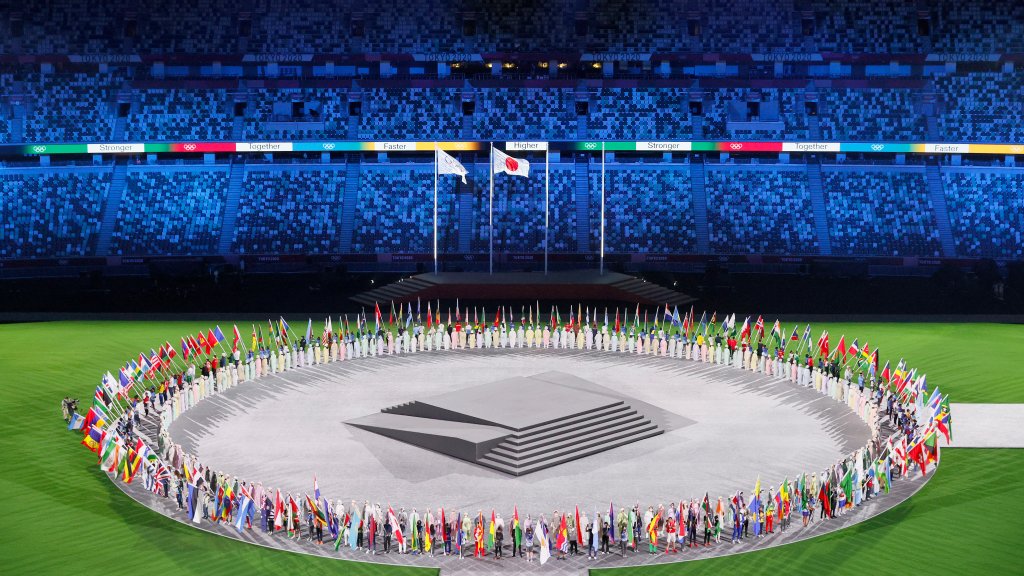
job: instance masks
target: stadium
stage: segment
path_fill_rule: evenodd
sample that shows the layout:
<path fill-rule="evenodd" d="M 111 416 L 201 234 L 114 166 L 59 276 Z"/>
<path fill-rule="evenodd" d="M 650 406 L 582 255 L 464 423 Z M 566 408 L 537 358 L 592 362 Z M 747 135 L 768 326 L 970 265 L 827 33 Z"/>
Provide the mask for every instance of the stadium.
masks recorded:
<path fill-rule="evenodd" d="M 1024 70 L 1024 5 L 1017 2 L 740 0 L 315 2 L 294 0 L 74 3 L 0 0 L 0 372 L 4 378 L 0 481 L 12 509 L 2 564 L 8 573 L 178 573 L 527 574 L 684 574 L 797 570 L 833 573 L 1018 573 L 1022 557 L 1012 530 L 1024 512 L 1024 384 L 1015 368 L 1024 345 Z"/>

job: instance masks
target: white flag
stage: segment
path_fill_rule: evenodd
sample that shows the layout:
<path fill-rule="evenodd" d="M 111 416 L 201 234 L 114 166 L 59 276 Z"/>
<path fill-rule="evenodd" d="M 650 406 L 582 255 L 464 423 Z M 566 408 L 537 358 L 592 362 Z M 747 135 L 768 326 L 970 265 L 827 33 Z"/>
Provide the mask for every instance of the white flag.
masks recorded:
<path fill-rule="evenodd" d="M 439 148 L 437 148 L 437 164 L 438 174 L 454 174 L 462 177 L 462 184 L 467 184 L 466 177 L 468 172 L 464 166 L 456 159 L 452 156 Z"/>
<path fill-rule="evenodd" d="M 515 176 L 519 176 L 528 177 L 530 165 L 528 161 L 514 158 L 495 148 L 493 151 L 492 172 L 497 173 L 503 173 Z"/>

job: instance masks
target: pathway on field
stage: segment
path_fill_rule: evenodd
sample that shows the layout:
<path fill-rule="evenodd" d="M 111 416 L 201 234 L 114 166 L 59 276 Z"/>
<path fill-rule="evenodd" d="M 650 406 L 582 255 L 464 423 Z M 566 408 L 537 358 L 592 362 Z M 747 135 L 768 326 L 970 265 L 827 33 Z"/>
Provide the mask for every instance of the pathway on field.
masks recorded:
<path fill-rule="evenodd" d="M 960 403 L 951 405 L 950 409 L 953 421 L 952 438 L 951 446 L 957 448 L 1024 448 L 1024 404 L 986 404 Z"/>

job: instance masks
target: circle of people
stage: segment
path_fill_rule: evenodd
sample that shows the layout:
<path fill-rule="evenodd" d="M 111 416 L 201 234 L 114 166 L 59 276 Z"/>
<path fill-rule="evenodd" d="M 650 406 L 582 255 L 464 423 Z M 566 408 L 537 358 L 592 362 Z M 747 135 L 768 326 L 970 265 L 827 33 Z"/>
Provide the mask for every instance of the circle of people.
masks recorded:
<path fill-rule="evenodd" d="M 493 326 L 457 321 L 443 324 L 428 311 L 428 323 L 412 322 L 411 305 L 407 321 L 382 325 L 379 310 L 374 331 L 364 317 L 336 332 L 328 318 L 321 336 L 311 335 L 311 320 L 305 337 L 292 338 L 286 320 L 268 323 L 272 337 L 264 344 L 262 328 L 253 327 L 252 346 L 242 354 L 237 325 L 230 350 L 220 329 L 181 340 L 184 363 L 169 341 L 140 366 L 130 360 L 117 379 L 107 372 L 84 423 L 72 410 L 70 428 L 85 428 L 85 443 L 100 456 L 100 468 L 130 484 L 141 470 L 144 486 L 158 497 L 174 497 L 178 510 L 194 523 L 224 524 L 240 531 L 254 530 L 371 554 L 449 555 L 503 558 L 506 548 L 530 562 L 586 553 L 589 559 L 611 553 L 636 553 L 645 543 L 648 554 L 672 554 L 684 549 L 719 544 L 724 531 L 732 544 L 789 529 L 795 514 L 803 526 L 837 517 L 890 489 L 893 478 L 905 478 L 912 463 L 926 473 L 926 465 L 937 461 L 936 430 L 949 437 L 948 401 L 924 400 L 925 381 L 901 362 L 897 369 L 877 372 L 877 349 L 872 357 L 842 339 L 830 355 L 827 331 L 811 351 L 808 326 L 796 351 L 788 350 L 791 340 L 776 336 L 779 322 L 766 339 L 761 318 L 737 331 L 735 314 L 716 329 L 714 321 L 694 326 L 691 314 L 679 322 L 678 314 L 652 329 L 639 325 L 639 313 L 628 331 L 616 320 L 613 328 L 586 321 L 540 325 L 523 317 L 517 327 L 497 317 Z M 763 490 L 759 476 L 749 497 L 741 492 L 711 500 L 708 495 L 676 503 L 585 511 L 579 510 L 524 515 L 515 508 L 508 523 L 497 511 L 408 510 L 378 503 L 332 501 L 321 495 L 314 476 L 313 495 L 296 495 L 213 470 L 170 440 L 168 424 L 205 398 L 259 378 L 312 365 L 365 359 L 377 356 L 487 348 L 510 349 L 557 348 L 657 356 L 747 370 L 813 389 L 846 405 L 871 427 L 870 442 L 819 473 L 801 474 Z M 142 431 L 148 421 L 157 449 L 151 450 Z M 893 433 L 882 440 L 883 424 Z"/>

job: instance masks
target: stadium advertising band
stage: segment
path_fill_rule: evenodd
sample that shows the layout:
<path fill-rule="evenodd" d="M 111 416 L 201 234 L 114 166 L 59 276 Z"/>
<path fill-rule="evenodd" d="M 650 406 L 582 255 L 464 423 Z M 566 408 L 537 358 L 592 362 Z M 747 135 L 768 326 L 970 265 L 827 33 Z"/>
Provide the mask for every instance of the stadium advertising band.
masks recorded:
<path fill-rule="evenodd" d="M 589 141 L 511 142 L 504 143 L 509 150 L 526 151 L 572 151 L 599 152 L 602 147 L 609 152 L 715 152 L 738 153 L 852 153 L 875 154 L 954 154 L 1013 155 L 1024 154 L 1024 143 L 995 143 L 983 144 L 961 143 L 855 142 L 737 141 Z M 280 142 L 170 142 L 146 143 L 42 144 L 0 145 L 0 154 L 47 155 L 72 154 L 140 154 L 241 153 L 339 152 L 433 152 L 435 147 L 452 152 L 477 152 L 486 150 L 491 142 L 461 141 L 436 142 L 337 141 L 284 141 Z"/>

